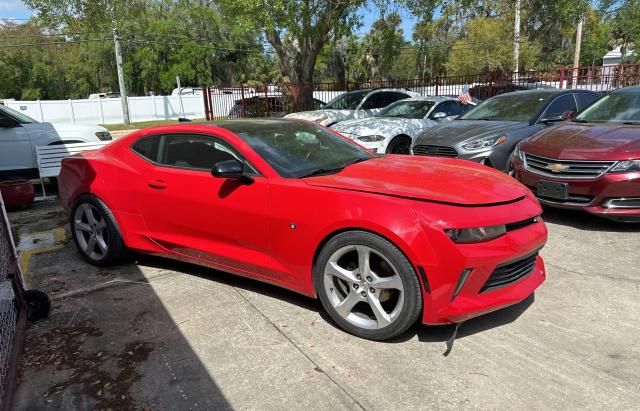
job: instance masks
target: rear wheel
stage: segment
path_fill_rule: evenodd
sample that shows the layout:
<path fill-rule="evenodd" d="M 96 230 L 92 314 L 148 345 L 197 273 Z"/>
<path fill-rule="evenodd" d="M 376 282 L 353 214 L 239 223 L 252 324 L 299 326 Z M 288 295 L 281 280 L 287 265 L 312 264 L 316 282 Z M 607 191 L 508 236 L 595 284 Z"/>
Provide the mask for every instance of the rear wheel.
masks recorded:
<path fill-rule="evenodd" d="M 70 223 L 72 236 L 75 243 L 83 258 L 92 265 L 102 266 L 114 264 L 121 262 L 125 252 L 125 247 L 114 217 L 105 204 L 97 198 L 89 195 L 84 195 L 77 200 L 72 210 Z"/>
<path fill-rule="evenodd" d="M 411 139 L 406 136 L 397 136 L 391 141 L 387 147 L 386 152 L 388 154 L 402 154 L 406 155 L 410 154 L 411 144 Z"/>
<path fill-rule="evenodd" d="M 354 231 L 340 234 L 331 239 L 321 250 L 314 268 L 314 284 L 322 305 L 334 321 L 346 331 L 357 336 L 373 340 L 384 340 L 392 338 L 402 333 L 416 321 L 422 306 L 421 288 L 413 267 L 401 251 L 387 240 L 368 232 Z"/>

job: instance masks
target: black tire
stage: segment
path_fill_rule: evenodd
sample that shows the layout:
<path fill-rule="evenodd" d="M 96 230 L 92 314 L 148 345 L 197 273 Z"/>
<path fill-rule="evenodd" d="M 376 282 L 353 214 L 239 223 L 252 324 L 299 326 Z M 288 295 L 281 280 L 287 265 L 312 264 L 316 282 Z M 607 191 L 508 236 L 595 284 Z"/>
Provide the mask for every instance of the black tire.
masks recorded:
<path fill-rule="evenodd" d="M 313 281 L 318 296 L 325 310 L 337 325 L 347 332 L 361 338 L 379 341 L 391 339 L 403 333 L 417 321 L 422 309 L 422 291 L 418 278 L 412 265 L 406 257 L 397 247 L 387 240 L 370 232 L 362 231 L 348 231 L 337 235 L 329 240 L 320 251 L 313 269 Z M 357 326 L 350 322 L 338 313 L 332 303 L 325 287 L 325 282 L 324 268 L 333 254 L 339 250 L 352 245 L 367 247 L 384 256 L 392 265 L 402 280 L 402 286 L 404 293 L 404 301 L 396 318 L 389 324 L 379 329 L 369 329 Z"/>
<path fill-rule="evenodd" d="M 24 298 L 27 305 L 27 318 L 31 323 L 48 317 L 51 305 L 50 300 L 47 294 L 38 290 L 25 290 L 23 293 Z"/>
<path fill-rule="evenodd" d="M 75 202 L 70 215 L 70 225 L 72 237 L 77 248 L 80 254 L 84 260 L 93 265 L 100 266 L 107 266 L 117 264 L 122 262 L 126 255 L 126 248 L 114 216 L 105 204 L 99 199 L 91 195 L 82 195 Z M 83 249 L 77 234 L 75 217 L 79 207 L 85 204 L 91 205 L 92 209 L 97 211 L 102 219 L 106 224 L 104 231 L 106 234 L 107 249 L 101 257 L 93 256 Z"/>
<path fill-rule="evenodd" d="M 388 145 L 386 150 L 386 154 L 396 154 L 409 155 L 411 152 L 411 148 L 412 140 L 407 136 L 400 135 L 395 137 Z"/>

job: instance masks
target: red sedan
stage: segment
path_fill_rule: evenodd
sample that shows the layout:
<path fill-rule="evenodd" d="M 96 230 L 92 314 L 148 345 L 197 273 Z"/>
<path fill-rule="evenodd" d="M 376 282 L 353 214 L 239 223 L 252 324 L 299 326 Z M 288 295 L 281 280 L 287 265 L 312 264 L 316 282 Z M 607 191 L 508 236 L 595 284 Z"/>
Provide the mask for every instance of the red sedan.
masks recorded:
<path fill-rule="evenodd" d="M 192 262 L 285 287 L 311 297 L 317 297 L 338 326 L 358 336 L 376 340 L 390 339 L 406 330 L 420 317 L 424 324 L 454 323 L 519 302 L 529 296 L 545 279 L 544 263 L 538 253 L 548 238 L 538 202 L 526 188 L 508 176 L 477 164 L 460 160 L 371 155 L 366 150 L 320 125 L 292 120 L 235 120 L 214 124 L 185 124 L 145 129 L 118 140 L 100 150 L 65 158 L 59 180 L 61 201 L 70 211 L 71 233 L 82 256 L 91 264 L 106 265 L 118 262 L 126 249 Z"/>
<path fill-rule="evenodd" d="M 513 167 L 511 172 L 516 178 L 535 192 L 540 202 L 553 207 L 579 209 L 610 219 L 623 222 L 640 222 L 640 85 L 614 91 L 592 104 L 571 121 L 542 131 L 516 148 L 511 159 Z"/>

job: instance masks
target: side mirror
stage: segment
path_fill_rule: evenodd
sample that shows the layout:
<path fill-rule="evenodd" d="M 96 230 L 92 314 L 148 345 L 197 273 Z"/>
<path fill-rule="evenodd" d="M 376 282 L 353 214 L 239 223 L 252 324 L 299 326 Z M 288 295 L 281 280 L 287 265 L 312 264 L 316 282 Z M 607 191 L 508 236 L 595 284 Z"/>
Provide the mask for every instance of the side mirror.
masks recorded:
<path fill-rule="evenodd" d="M 557 116 L 546 117 L 541 119 L 540 122 L 547 124 L 551 124 L 551 123 L 563 121 L 567 120 L 567 118 L 562 115 L 555 115 Z"/>
<path fill-rule="evenodd" d="M 11 128 L 16 127 L 20 124 L 18 122 L 9 117 L 0 117 L 0 128 Z"/>
<path fill-rule="evenodd" d="M 435 120 L 442 119 L 446 118 L 447 116 L 448 115 L 444 112 L 437 112 L 431 115 L 431 119 Z"/>
<path fill-rule="evenodd" d="M 245 173 L 245 164 L 236 159 L 232 159 L 230 160 L 220 161 L 215 164 L 211 172 L 214 177 L 219 178 L 223 178 L 240 180 L 241 182 L 246 184 L 250 184 L 254 181 L 253 178 Z"/>

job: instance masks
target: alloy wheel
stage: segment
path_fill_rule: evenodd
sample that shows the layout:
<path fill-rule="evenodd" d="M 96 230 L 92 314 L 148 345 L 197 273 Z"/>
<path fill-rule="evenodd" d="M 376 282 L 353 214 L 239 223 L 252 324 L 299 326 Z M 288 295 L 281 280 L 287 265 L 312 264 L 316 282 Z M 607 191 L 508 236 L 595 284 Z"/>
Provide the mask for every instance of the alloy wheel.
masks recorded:
<path fill-rule="evenodd" d="M 77 207 L 74 216 L 74 227 L 75 235 L 78 245 L 85 255 L 91 259 L 97 261 L 103 259 L 107 254 L 109 247 L 109 240 L 107 226 L 107 222 L 97 208 L 91 204 L 87 203 L 83 203 Z"/>
<path fill-rule="evenodd" d="M 398 318 L 402 310 L 404 302 L 404 285 L 401 277 L 391 262 L 381 253 L 368 246 L 360 245 L 348 245 L 337 250 L 330 257 L 325 266 L 323 279 L 325 290 L 330 302 L 337 313 L 348 322 L 358 327 L 371 330 L 376 330 L 389 326 Z"/>

